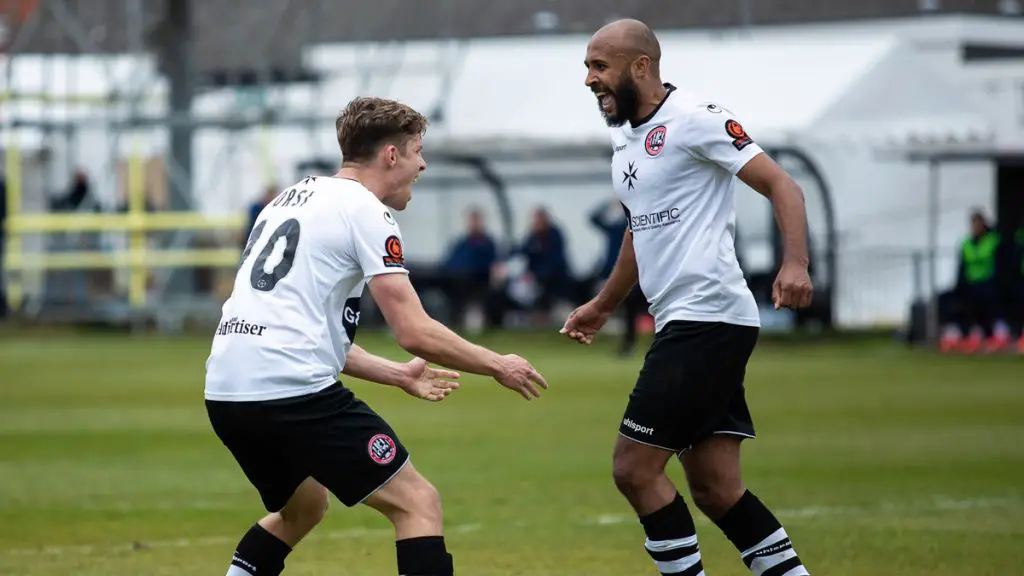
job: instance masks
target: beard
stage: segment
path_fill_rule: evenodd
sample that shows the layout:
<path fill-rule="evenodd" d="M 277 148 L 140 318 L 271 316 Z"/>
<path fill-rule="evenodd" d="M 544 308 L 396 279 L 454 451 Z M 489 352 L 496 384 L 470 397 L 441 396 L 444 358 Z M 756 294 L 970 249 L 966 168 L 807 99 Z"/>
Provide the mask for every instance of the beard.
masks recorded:
<path fill-rule="evenodd" d="M 615 110 L 613 114 L 607 113 L 598 100 L 598 106 L 602 116 L 610 127 L 620 127 L 630 120 L 635 118 L 639 109 L 640 99 L 638 88 L 633 78 L 627 72 L 621 76 L 618 86 L 614 88 L 607 86 L 598 86 L 594 88 L 594 92 L 604 92 L 610 95 L 615 103 Z"/>

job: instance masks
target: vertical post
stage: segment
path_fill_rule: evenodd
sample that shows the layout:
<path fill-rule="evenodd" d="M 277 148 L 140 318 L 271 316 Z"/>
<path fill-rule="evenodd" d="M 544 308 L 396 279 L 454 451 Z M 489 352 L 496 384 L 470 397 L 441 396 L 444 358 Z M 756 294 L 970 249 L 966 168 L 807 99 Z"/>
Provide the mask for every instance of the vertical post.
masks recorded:
<path fill-rule="evenodd" d="M 127 165 L 128 216 L 130 225 L 129 234 L 129 302 L 132 310 L 137 311 L 145 305 L 147 268 L 145 266 L 146 229 L 141 225 L 145 219 L 145 208 L 144 171 L 139 134 L 132 134 L 131 151 Z"/>
<path fill-rule="evenodd" d="M 931 157 L 928 163 L 929 178 L 928 203 L 928 252 L 929 264 L 927 320 L 927 340 L 929 344 L 935 344 L 938 340 L 939 332 L 937 263 L 939 219 L 940 215 L 940 167 L 938 159 Z"/>
<path fill-rule="evenodd" d="M 192 45 L 192 0 L 176 0 L 166 3 L 165 18 L 170 35 L 164 50 L 163 67 L 169 79 L 169 107 L 171 116 L 175 118 L 187 118 L 191 112 L 195 81 L 195 72 Z M 179 167 L 186 183 L 178 181 L 169 174 L 167 187 L 171 192 L 171 210 L 192 210 L 194 174 L 193 167 L 193 135 L 194 127 L 187 122 L 173 122 L 170 127 L 169 149 L 170 155 L 168 164 L 173 167 Z M 193 269 L 182 268 L 173 270 L 166 289 L 170 295 L 187 295 L 193 291 Z M 189 233 L 184 243 L 186 248 L 193 244 Z"/>

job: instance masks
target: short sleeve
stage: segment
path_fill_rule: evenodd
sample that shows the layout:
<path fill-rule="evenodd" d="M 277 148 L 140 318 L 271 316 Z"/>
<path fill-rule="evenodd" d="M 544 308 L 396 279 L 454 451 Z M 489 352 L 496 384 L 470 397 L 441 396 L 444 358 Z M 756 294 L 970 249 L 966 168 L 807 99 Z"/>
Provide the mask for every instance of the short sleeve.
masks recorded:
<path fill-rule="evenodd" d="M 405 265 L 403 244 L 400 231 L 396 220 L 387 208 L 378 204 L 368 203 L 353 211 L 349 217 L 352 245 L 352 254 L 365 278 L 387 273 L 408 273 Z"/>
<path fill-rule="evenodd" d="M 748 133 L 738 119 L 729 111 L 715 104 L 705 103 L 688 115 L 687 136 L 684 140 L 686 146 L 695 156 L 719 165 L 735 176 L 751 159 L 764 152 Z"/>

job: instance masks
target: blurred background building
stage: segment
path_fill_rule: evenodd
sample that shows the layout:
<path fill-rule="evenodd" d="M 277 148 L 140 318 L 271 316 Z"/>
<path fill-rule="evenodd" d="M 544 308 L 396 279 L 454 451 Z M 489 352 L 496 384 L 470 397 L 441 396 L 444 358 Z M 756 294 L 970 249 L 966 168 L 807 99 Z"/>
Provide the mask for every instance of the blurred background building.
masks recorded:
<path fill-rule="evenodd" d="M 590 34 L 611 19 L 636 16 L 655 27 L 663 44 L 663 78 L 728 105 L 751 133 L 803 186 L 808 199 L 816 307 L 799 315 L 769 310 L 769 294 L 781 252 L 769 203 L 742 185 L 738 199 L 738 247 L 749 282 L 763 304 L 766 329 L 896 327 L 915 340 L 941 341 L 948 349 L 1008 348 L 1019 337 L 1024 285 L 1024 9 L 1018 0 L 687 0 L 523 0 L 509 3 L 472 0 L 379 0 L 375 2 L 294 0 L 257 3 L 240 0 L 4 0 L 0 2 L 0 145 L 3 153 L 5 302 L 22 321 L 148 324 L 167 330 L 216 321 L 254 210 L 302 175 L 334 173 L 340 161 L 331 121 L 352 96 L 370 94 L 401 99 L 430 116 L 432 124 L 426 140 L 429 167 L 408 210 L 399 215 L 416 281 L 431 312 L 456 324 L 507 328 L 561 323 L 561 313 L 591 295 L 607 271 L 607 253 L 622 235 L 610 197 L 608 132 L 584 83 L 583 53 Z M 642 330 L 650 325 L 634 307 L 623 325 Z"/>

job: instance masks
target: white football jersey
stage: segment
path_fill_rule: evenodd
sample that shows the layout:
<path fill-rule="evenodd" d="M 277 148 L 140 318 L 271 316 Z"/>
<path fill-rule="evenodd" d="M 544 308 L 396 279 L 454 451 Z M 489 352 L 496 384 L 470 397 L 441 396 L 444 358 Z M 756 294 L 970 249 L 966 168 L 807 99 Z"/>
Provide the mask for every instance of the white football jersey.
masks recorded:
<path fill-rule="evenodd" d="M 308 177 L 283 191 L 260 212 L 243 253 L 230 298 L 223 305 L 221 318 L 206 365 L 205 397 L 210 400 L 253 401 L 291 397 L 316 392 L 336 383 L 354 339 L 359 321 L 361 295 L 367 281 L 377 274 L 406 273 L 401 235 L 395 217 L 379 199 L 355 180 L 329 177 Z"/>
<path fill-rule="evenodd" d="M 650 305 L 657 331 L 673 320 L 721 322 L 760 327 L 759 309 L 746 283 L 735 253 L 734 176 L 747 162 L 762 152 L 730 111 L 718 105 L 683 93 L 666 83 L 670 93 L 648 119 L 634 127 L 629 123 L 610 129 L 613 148 L 612 174 L 615 193 L 627 211 L 639 273 L 639 284 Z"/>

